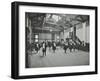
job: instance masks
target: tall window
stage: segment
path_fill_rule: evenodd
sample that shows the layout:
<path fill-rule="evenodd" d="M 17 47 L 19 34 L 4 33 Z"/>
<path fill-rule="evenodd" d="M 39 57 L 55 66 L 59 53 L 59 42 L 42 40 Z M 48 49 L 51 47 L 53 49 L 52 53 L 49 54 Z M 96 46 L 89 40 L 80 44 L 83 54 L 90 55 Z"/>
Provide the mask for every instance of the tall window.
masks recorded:
<path fill-rule="evenodd" d="M 35 42 L 38 42 L 39 40 L 39 35 L 37 34 L 35 34 Z"/>

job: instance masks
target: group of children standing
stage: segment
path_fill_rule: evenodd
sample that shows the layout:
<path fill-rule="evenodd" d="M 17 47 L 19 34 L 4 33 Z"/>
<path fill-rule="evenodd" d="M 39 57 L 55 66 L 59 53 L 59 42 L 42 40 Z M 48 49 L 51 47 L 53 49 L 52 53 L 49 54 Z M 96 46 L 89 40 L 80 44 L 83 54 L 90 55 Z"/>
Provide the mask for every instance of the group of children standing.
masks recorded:
<path fill-rule="evenodd" d="M 39 44 L 40 43 L 36 43 L 35 46 L 35 52 L 36 50 L 37 54 L 41 47 L 43 55 L 44 56 L 46 56 L 47 48 L 48 47 L 50 51 L 52 48 L 53 53 L 55 53 L 57 47 L 57 43 L 55 41 L 51 42 L 47 41 L 43 41 L 43 42 Z M 75 47 L 79 45 L 77 45 L 72 41 L 66 41 L 61 45 L 58 46 L 62 48 L 63 48 L 63 49 L 66 54 L 67 49 L 71 50 L 70 51 L 71 53 L 73 48 L 74 50 L 74 52 L 77 47 Z"/>

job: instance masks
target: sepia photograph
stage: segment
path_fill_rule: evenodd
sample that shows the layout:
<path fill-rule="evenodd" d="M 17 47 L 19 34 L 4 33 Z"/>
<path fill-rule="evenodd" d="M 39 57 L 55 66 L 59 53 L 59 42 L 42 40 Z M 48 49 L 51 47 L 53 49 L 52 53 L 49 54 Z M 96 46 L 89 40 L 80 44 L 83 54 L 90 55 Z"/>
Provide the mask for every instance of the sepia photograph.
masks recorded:
<path fill-rule="evenodd" d="M 26 64 L 26 68 L 31 68 L 48 67 L 53 67 L 70 66 L 76 66 L 89 65 L 89 61 L 90 57 L 89 58 L 90 52 L 89 53 L 90 38 L 90 34 L 89 36 L 90 28 L 89 22 L 90 18 L 89 15 L 68 14 L 50 13 L 41 13 L 25 12 L 25 38 L 26 56 L 25 60 Z"/>

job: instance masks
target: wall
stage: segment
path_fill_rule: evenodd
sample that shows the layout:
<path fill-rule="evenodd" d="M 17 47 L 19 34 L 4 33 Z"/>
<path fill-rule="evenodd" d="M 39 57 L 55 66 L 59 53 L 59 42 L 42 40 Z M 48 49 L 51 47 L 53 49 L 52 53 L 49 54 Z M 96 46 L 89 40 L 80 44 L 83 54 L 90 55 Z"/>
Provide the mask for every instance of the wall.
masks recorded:
<path fill-rule="evenodd" d="M 70 28 L 66 30 L 64 30 L 64 41 L 66 38 L 70 38 L 70 34 L 69 33 L 73 31 L 73 27 Z"/>
<path fill-rule="evenodd" d="M 84 23 L 82 24 L 80 24 L 76 25 L 76 36 L 82 41 L 86 41 L 84 42 L 89 43 L 89 37 L 90 39 L 89 35 L 90 27 L 89 26 L 85 26 L 85 29 L 83 28 L 83 24 L 86 24 Z M 73 27 L 69 28 L 71 29 L 64 30 L 64 39 L 69 38 L 69 32 L 72 32 L 73 31 Z"/>
<path fill-rule="evenodd" d="M 90 27 L 88 25 L 87 27 L 85 23 L 83 23 L 76 26 L 77 27 L 76 30 L 76 35 L 80 40 L 85 42 L 88 43 L 89 43 L 90 34 L 89 36 Z M 85 28 L 82 26 L 85 25 Z"/>
<path fill-rule="evenodd" d="M 90 39 L 89 35 L 90 31 L 90 27 L 87 26 L 86 31 L 87 29 L 86 34 L 86 42 L 89 43 Z"/>
<path fill-rule="evenodd" d="M 43 33 L 39 33 L 39 42 L 41 42 L 45 40 L 45 39 L 48 40 L 52 40 L 52 36 L 51 33 L 45 33 L 47 34 Z"/>
<path fill-rule="evenodd" d="M 64 30 L 64 39 L 69 38 L 69 32 L 71 31 Z"/>
<path fill-rule="evenodd" d="M 0 81 L 14 81 L 14 80 L 10 78 L 11 60 L 11 7 L 10 5 L 12 1 L 15 1 L 13 0 L 1 0 L 0 3 Z M 59 77 L 47 78 L 31 79 L 27 79 L 24 81 L 100 81 L 100 73 L 99 74 L 97 75 L 90 75 L 74 76 Z M 20 0 L 23 1 L 37 2 L 52 3 L 64 4 L 81 5 L 96 6 L 98 6 L 99 7 L 98 12 L 99 16 L 98 17 L 98 21 L 100 21 L 100 0 Z M 98 35 L 100 35 L 100 23 L 98 23 L 99 27 L 98 25 Z M 98 42 L 98 48 L 100 48 L 100 36 L 97 37 L 99 37 L 98 40 L 99 44 Z M 100 51 L 99 49 L 98 52 L 99 50 L 98 57 L 99 59 L 100 58 L 100 53 L 99 55 Z M 100 64 L 100 63 L 97 64 L 99 64 L 98 67 L 98 68 L 100 68 Z M 97 60 L 99 61 L 97 62 L 100 62 L 100 59 Z M 21 80 L 19 81 L 23 81 L 25 80 Z M 99 70 L 99 73 L 100 71 L 100 69 Z"/>
<path fill-rule="evenodd" d="M 81 29 L 77 29 L 76 32 L 77 37 L 82 41 L 83 41 L 83 33 L 82 35 L 83 31 L 83 28 L 79 28 Z"/>

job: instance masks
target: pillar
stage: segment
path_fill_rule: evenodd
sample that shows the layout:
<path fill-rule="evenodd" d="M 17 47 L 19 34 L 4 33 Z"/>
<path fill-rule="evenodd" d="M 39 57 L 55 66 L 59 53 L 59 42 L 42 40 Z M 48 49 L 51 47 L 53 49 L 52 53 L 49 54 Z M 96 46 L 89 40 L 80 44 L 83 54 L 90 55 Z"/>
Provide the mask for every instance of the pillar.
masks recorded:
<path fill-rule="evenodd" d="M 30 29 L 29 39 L 30 45 L 32 42 L 32 31 L 31 24 L 31 20 L 29 20 L 29 31 Z"/>
<path fill-rule="evenodd" d="M 86 22 L 84 22 L 83 24 L 82 22 L 83 30 L 83 41 L 86 42 Z"/>
<path fill-rule="evenodd" d="M 73 38 L 75 41 L 76 35 L 76 26 L 74 26 L 73 29 Z"/>
<path fill-rule="evenodd" d="M 85 45 L 86 40 L 87 42 L 86 37 L 86 22 L 84 22 L 83 24 L 82 22 L 83 30 L 83 35 L 84 47 Z"/>

